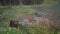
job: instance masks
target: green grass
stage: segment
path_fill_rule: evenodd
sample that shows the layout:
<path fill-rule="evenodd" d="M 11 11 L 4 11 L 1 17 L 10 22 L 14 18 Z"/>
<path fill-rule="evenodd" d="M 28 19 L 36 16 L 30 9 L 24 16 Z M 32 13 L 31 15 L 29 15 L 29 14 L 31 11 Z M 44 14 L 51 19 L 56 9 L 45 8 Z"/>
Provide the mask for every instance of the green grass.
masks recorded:
<path fill-rule="evenodd" d="M 4 27 L 3 28 L 2 32 L 0 32 L 0 34 L 53 34 L 55 33 L 47 29 L 42 29 L 44 28 L 39 27 L 32 29 L 28 29 L 27 27 L 20 24 L 20 28 L 17 32 L 15 29 L 8 27 L 7 26 L 5 23 L 10 20 L 17 18 L 19 19 L 21 17 L 25 15 L 29 15 L 27 14 L 32 15 L 34 13 L 35 13 L 36 10 L 32 8 L 34 8 L 34 6 L 11 6 L 13 7 L 9 7 L 5 8 L 7 7 L 3 8 L 0 8 L 0 11 L 4 12 L 3 13 L 0 17 L 3 19 L 0 19 L 0 28 Z M 58 34 L 60 33 L 59 31 Z"/>
<path fill-rule="evenodd" d="M 33 9 L 33 6 L 12 6 L 12 7 L 4 7 L 4 8 L 0 8 L 0 10 L 3 14 L 0 16 L 2 18 L 0 19 L 1 21 L 0 21 L 0 27 L 3 27 L 4 29 L 2 32 L 0 32 L 0 34 L 7 34 L 8 33 L 8 34 L 25 34 L 26 33 L 26 31 L 24 31 L 25 28 L 22 27 L 22 26 L 20 26 L 21 27 L 21 30 L 20 30 L 18 32 L 13 29 L 10 29 L 9 27 L 8 28 L 5 22 L 9 21 L 10 20 L 17 18 L 19 19 L 21 16 L 27 15 L 27 14 L 33 14 L 36 11 Z M 9 29 L 11 30 L 9 31 Z M 1 25 L 2 24 L 2 25 Z M 4 30 L 5 30 L 5 31 Z M 25 33 L 24 32 L 25 32 Z M 27 33 L 28 33 L 28 32 Z"/>

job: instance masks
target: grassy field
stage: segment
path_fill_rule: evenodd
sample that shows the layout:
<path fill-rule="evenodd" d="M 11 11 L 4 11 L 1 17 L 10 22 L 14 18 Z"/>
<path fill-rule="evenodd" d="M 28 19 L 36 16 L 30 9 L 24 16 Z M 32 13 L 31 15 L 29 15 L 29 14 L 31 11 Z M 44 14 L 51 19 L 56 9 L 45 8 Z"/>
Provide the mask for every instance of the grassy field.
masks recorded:
<path fill-rule="evenodd" d="M 22 28 L 23 31 L 19 30 L 18 32 L 16 31 L 12 28 L 12 29 L 8 27 L 7 28 L 6 22 L 13 19 L 19 19 L 21 17 L 25 15 L 28 15 L 29 13 L 29 15 L 34 13 L 35 11 L 33 8 L 33 6 L 14 6 L 10 7 L 6 7 L 0 8 L 0 11 L 4 13 L 1 15 L 0 27 L 2 31 L 1 30 L 0 34 L 25 34 L 29 33 L 23 30 L 25 29 L 26 30 L 25 28 Z M 22 25 L 21 27 L 23 27 Z M 1 26 L 1 24 L 2 24 L 2 25 Z M 25 32 L 26 33 L 24 33 L 24 32 Z"/>
<path fill-rule="evenodd" d="M 32 29 L 28 29 L 27 27 L 20 24 L 20 29 L 17 31 L 12 28 L 8 27 L 7 28 L 6 22 L 10 20 L 15 19 L 15 18 L 18 19 L 23 16 L 26 15 L 31 15 L 35 13 L 36 11 L 34 8 L 34 6 L 11 6 L 13 7 L 9 7 L 5 8 L 7 7 L 1 8 L 0 7 L 0 11 L 4 13 L 1 15 L 1 19 L 3 20 L 0 20 L 0 34 L 53 34 L 55 33 L 47 29 L 42 29 L 44 28 L 39 27 Z M 59 31 L 58 34 L 60 33 Z M 2 18 L 2 16 L 3 16 L 3 17 Z"/>

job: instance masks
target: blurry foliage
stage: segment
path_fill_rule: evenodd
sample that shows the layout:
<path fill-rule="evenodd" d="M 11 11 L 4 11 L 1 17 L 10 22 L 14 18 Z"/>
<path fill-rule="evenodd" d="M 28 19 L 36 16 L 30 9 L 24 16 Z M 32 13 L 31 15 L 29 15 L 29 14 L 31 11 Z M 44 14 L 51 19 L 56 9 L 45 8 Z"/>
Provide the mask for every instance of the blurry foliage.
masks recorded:
<path fill-rule="evenodd" d="M 42 0 L 0 0 L 0 5 L 4 5 L 2 6 L 9 5 L 29 5 L 40 4 L 44 1 Z"/>
<path fill-rule="evenodd" d="M 35 12 L 34 8 L 33 10 L 31 6 L 23 6 L 25 7 L 20 6 L 16 7 L 18 6 L 13 6 L 13 9 L 12 7 L 6 8 L 0 8 L 0 27 L 3 27 L 4 28 L 3 32 L 0 32 L 0 34 L 54 34 L 54 32 L 50 31 L 52 30 L 44 29 L 42 28 L 37 26 L 37 28 L 32 29 L 28 29 L 27 27 L 20 24 L 19 27 L 20 27 L 19 31 L 16 31 L 12 28 L 10 28 L 4 25 L 6 21 L 9 21 L 11 19 L 18 18 L 18 19 L 22 16 L 29 14 L 33 14 Z M 58 0 L 44 0 L 46 4 L 55 4 L 60 0 L 56 1 Z M 55 28 L 59 28 L 58 27 L 54 25 Z M 56 32 L 59 34 L 60 34 L 60 32 Z M 45 9 L 45 8 L 44 7 L 44 9 Z M 2 25 L 1 26 L 1 24 L 2 24 Z M 57 33 L 55 33 L 55 34 L 56 34 Z"/>
<path fill-rule="evenodd" d="M 0 0 L 0 6 L 2 3 L 3 6 L 8 5 L 32 5 L 37 4 L 35 5 L 46 4 L 54 4 L 52 5 L 56 4 L 60 4 L 60 0 Z"/>
<path fill-rule="evenodd" d="M 55 4 L 59 4 L 60 0 L 44 0 L 45 5 L 46 4 L 50 4 L 54 5 Z"/>

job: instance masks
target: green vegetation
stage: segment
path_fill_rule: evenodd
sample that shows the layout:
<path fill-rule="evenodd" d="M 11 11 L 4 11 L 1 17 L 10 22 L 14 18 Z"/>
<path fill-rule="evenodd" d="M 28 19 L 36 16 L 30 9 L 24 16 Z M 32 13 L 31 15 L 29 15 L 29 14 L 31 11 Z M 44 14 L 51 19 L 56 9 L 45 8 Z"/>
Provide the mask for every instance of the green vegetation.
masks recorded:
<path fill-rule="evenodd" d="M 59 4 L 59 0 L 44 0 L 44 3 L 47 4 L 53 4 L 51 5 Z"/>
<path fill-rule="evenodd" d="M 0 31 L 0 34 L 53 34 L 55 33 L 47 29 L 42 29 L 44 28 L 39 27 L 32 29 L 28 29 L 27 27 L 20 24 L 20 29 L 17 31 L 12 28 L 8 27 L 6 27 L 8 26 L 4 23 L 10 20 L 11 19 L 18 18 L 18 19 L 22 16 L 29 14 L 33 14 L 35 11 L 33 8 L 33 6 L 12 6 L 14 7 L 2 8 L 0 10 L 1 12 L 2 10 L 3 14 L 2 13 L 0 17 L 1 17 L 0 21 L 1 19 L 0 24 L 0 28 L 4 28 L 2 29 L 4 30 Z M 59 31 L 58 34 L 60 33 Z M 2 24 L 2 25 L 1 26 L 1 24 Z"/>

